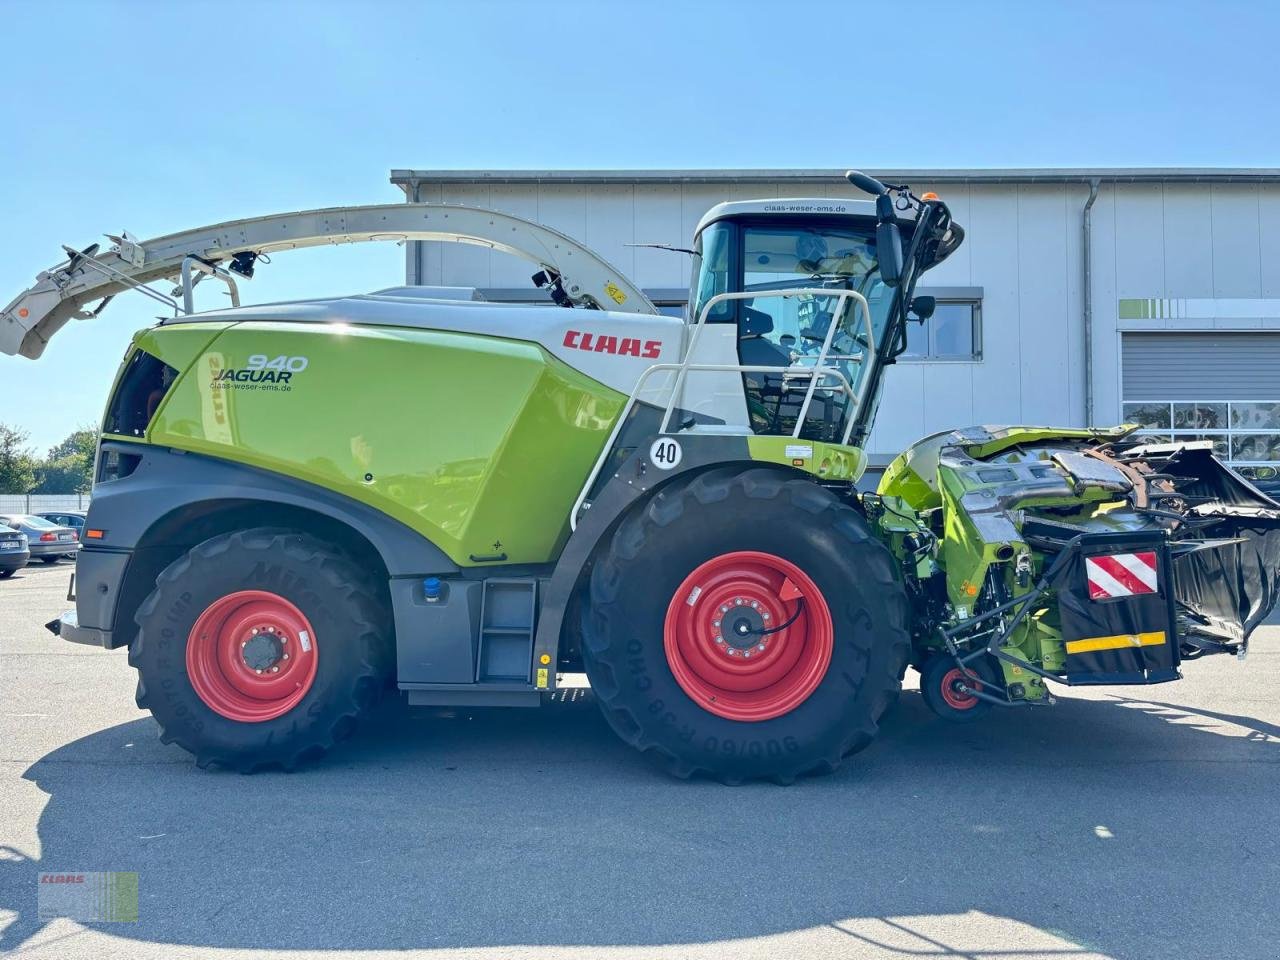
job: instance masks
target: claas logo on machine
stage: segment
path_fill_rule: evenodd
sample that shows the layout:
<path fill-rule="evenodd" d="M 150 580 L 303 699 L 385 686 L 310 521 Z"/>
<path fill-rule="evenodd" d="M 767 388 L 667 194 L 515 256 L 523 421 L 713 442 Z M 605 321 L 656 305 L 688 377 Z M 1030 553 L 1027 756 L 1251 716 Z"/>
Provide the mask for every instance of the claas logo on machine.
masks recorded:
<path fill-rule="evenodd" d="M 1157 557 L 1154 551 L 1095 556 L 1084 558 L 1090 599 L 1095 601 L 1151 594 L 1158 592 Z"/>
<path fill-rule="evenodd" d="M 636 338 L 625 337 L 621 338 L 611 335 L 595 334 L 569 329 L 564 336 L 563 345 L 570 348 L 593 352 L 657 359 L 661 353 L 662 342 L 658 340 L 642 341 Z"/>

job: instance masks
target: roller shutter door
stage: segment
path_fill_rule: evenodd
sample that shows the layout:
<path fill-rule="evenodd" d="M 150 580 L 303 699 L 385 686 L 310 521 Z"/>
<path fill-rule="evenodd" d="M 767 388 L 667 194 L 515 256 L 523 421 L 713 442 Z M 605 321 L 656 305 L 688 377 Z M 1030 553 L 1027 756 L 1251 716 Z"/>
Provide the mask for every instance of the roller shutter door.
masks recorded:
<path fill-rule="evenodd" d="M 1123 333 L 1122 368 L 1125 401 L 1162 400 L 1255 400 L 1280 394 L 1280 331 L 1239 333 Z"/>
<path fill-rule="evenodd" d="M 1239 464 L 1280 463 L 1280 331 L 1224 332 L 1159 332 L 1122 334 L 1123 415 L 1126 421 L 1141 423 L 1146 433 L 1159 440 L 1196 439 L 1211 440 L 1218 454 Z"/>

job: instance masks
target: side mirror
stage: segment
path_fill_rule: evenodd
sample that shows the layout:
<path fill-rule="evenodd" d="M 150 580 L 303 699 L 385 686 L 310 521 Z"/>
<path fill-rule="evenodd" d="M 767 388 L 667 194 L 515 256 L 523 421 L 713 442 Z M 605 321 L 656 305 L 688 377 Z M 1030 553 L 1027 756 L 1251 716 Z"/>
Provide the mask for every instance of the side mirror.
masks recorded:
<path fill-rule="evenodd" d="M 909 308 L 909 312 L 913 318 L 922 323 L 930 319 L 936 309 L 936 298 L 932 296 L 924 295 L 913 297 Z"/>
<path fill-rule="evenodd" d="M 903 259 L 901 234 L 897 223 L 880 221 L 877 226 L 876 234 L 877 240 L 877 253 L 881 280 L 889 287 L 896 287 L 901 282 Z"/>

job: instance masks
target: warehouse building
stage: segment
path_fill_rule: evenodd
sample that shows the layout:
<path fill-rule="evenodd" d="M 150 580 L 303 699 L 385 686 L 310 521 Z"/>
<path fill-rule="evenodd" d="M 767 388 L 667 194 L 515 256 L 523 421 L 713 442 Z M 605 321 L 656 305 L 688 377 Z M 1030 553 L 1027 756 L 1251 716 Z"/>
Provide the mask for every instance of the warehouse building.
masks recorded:
<path fill-rule="evenodd" d="M 868 444 L 872 465 L 882 465 L 913 440 L 940 430 L 980 423 L 1066 424 L 1141 422 L 1154 437 L 1212 439 L 1220 453 L 1239 465 L 1280 461 L 1280 170 L 1095 169 L 1091 170 L 868 171 L 885 180 L 939 193 L 968 232 L 966 242 L 952 258 L 925 276 L 918 291 L 938 297 L 938 311 L 925 327 L 913 327 L 909 351 L 888 374 L 875 430 Z M 590 246 L 636 282 L 665 311 L 684 312 L 690 273 L 688 255 L 634 244 L 688 245 L 698 219 L 716 202 L 760 197 L 860 197 L 837 170 L 715 171 L 394 171 L 391 178 L 410 201 L 457 203 L 505 211 L 555 228 Z M 412 242 L 407 251 L 407 283 L 476 287 L 489 299 L 539 301 L 527 263 L 479 247 Z"/>

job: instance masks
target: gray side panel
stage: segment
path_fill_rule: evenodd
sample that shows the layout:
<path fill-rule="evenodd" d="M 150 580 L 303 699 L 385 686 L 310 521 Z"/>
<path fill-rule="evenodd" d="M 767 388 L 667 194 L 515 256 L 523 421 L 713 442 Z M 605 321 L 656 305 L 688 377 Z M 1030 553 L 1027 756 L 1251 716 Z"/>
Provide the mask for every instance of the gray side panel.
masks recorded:
<path fill-rule="evenodd" d="M 259 469 L 214 458 L 142 444 L 106 443 L 143 459 L 134 472 L 125 478 L 95 485 L 87 525 L 107 530 L 107 547 L 132 550 L 154 524 L 175 510 L 203 501 L 253 501 L 291 505 L 317 511 L 349 525 L 369 540 L 381 555 L 391 577 L 454 573 L 457 568 L 439 548 L 405 525 L 365 505 L 312 484 Z"/>
<path fill-rule="evenodd" d="M 1280 391 L 1280 331 L 1219 333 L 1182 333 L 1178 332 L 1124 333 L 1122 343 L 1123 398 L 1127 401 L 1221 400 L 1274 400 Z"/>
<path fill-rule="evenodd" d="M 120 587 L 124 580 L 126 569 L 131 555 L 127 553 L 108 552 L 88 546 L 78 554 L 76 561 L 76 609 L 78 623 L 80 627 L 109 631 L 113 629 L 114 613 Z"/>
<path fill-rule="evenodd" d="M 395 621 L 397 656 L 397 676 L 400 683 L 439 683 L 474 684 L 483 584 L 480 580 L 445 581 L 443 595 L 436 603 L 427 603 L 420 579 L 392 580 L 391 595 Z"/>

